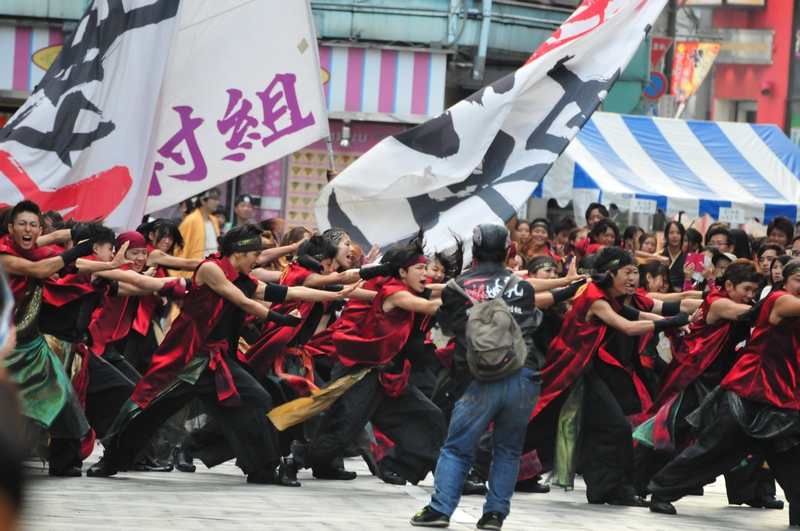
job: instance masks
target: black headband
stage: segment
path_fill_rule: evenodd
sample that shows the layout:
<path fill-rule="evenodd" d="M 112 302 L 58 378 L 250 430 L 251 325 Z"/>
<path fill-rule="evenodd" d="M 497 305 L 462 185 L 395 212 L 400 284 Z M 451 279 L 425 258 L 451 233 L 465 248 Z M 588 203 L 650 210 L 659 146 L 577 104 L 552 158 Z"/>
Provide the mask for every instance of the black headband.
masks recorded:
<path fill-rule="evenodd" d="M 532 273 L 541 269 L 551 267 L 558 267 L 554 259 L 548 256 L 544 258 L 540 258 L 532 260 L 528 268 L 528 272 Z"/>
<path fill-rule="evenodd" d="M 532 229 L 535 227 L 542 227 L 549 231 L 550 231 L 550 225 L 547 223 L 543 221 L 537 221 L 530 224 L 530 228 Z"/>
<path fill-rule="evenodd" d="M 790 276 L 794 274 L 800 273 L 800 263 L 796 264 L 792 264 L 788 265 L 784 268 L 782 273 L 784 280 Z"/>
<path fill-rule="evenodd" d="M 234 242 L 229 245 L 229 249 L 233 252 L 241 252 L 245 253 L 253 251 L 263 251 L 263 243 L 260 236 L 255 237 L 251 237 Z"/>

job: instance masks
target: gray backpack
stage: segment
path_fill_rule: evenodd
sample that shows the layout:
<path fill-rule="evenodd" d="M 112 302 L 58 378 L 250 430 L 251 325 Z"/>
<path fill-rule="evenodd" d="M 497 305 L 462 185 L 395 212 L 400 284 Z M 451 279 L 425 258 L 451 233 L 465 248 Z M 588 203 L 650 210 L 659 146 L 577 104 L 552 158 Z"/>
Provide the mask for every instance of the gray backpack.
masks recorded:
<path fill-rule="evenodd" d="M 471 297 L 452 279 L 447 285 L 469 300 L 473 305 L 468 317 L 465 335 L 467 347 L 467 361 L 471 372 L 476 379 L 483 381 L 492 381 L 501 379 L 522 369 L 527 356 L 527 350 L 520 327 L 503 299 L 503 295 L 513 288 L 523 279 L 513 273 L 501 292 L 491 300 L 480 302 Z"/>

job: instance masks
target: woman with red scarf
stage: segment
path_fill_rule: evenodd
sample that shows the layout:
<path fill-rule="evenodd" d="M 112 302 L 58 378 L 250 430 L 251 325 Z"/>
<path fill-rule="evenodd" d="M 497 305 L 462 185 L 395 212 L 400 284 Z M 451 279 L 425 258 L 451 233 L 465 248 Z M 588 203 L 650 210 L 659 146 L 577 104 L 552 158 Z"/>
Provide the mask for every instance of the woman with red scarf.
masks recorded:
<path fill-rule="evenodd" d="M 370 369 L 337 400 L 326 414 L 315 437 L 306 444 L 296 441 L 291 444 L 295 468 L 306 468 L 326 463 L 341 454 L 369 420 L 395 443 L 395 451 L 383 459 L 385 466 L 401 478 L 416 484 L 435 466 L 446 429 L 441 411 L 418 390 L 408 383 L 411 365 L 404 351 L 417 313 L 434 314 L 441 300 L 427 300 L 419 296 L 424 290 L 427 277 L 426 263 L 421 236 L 399 249 L 389 266 L 392 278 L 379 291 L 370 310 L 361 321 L 356 330 L 336 332 L 333 337 L 339 361 L 333 372 L 335 378 Z"/>
<path fill-rule="evenodd" d="M 647 488 L 653 493 L 651 511 L 666 514 L 677 514 L 672 502 L 714 480 L 718 475 L 731 469 L 752 453 L 763 452 L 771 470 L 782 487 L 789 502 L 789 525 L 800 526 L 800 447 L 797 443 L 797 436 L 800 431 L 800 401 L 798 391 L 798 376 L 800 368 L 800 261 L 794 258 L 784 269 L 785 285 L 775 287 L 768 297 L 749 313 L 757 317 L 750 341 L 742 350 L 738 360 L 718 387 L 692 416 L 693 424 L 701 430 L 694 444 L 685 450 L 654 477 Z"/>

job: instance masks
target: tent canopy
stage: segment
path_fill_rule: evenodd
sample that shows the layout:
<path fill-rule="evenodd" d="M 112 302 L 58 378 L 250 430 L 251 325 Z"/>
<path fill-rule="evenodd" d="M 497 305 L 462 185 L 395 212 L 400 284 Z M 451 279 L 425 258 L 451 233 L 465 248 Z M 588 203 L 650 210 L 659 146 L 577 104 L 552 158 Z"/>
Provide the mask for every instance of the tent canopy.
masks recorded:
<path fill-rule="evenodd" d="M 577 215 L 582 218 L 585 208 L 594 201 L 608 205 L 614 202 L 620 210 L 653 214 L 657 207 L 671 217 L 683 212 L 692 219 L 707 214 L 718 220 L 742 223 L 754 217 L 766 223 L 777 215 L 784 215 L 797 222 L 800 199 L 800 152 L 778 127 L 772 125 L 674 120 L 596 112 L 556 162 L 534 192 L 534 198 L 555 199 L 562 208 L 572 200 Z"/>

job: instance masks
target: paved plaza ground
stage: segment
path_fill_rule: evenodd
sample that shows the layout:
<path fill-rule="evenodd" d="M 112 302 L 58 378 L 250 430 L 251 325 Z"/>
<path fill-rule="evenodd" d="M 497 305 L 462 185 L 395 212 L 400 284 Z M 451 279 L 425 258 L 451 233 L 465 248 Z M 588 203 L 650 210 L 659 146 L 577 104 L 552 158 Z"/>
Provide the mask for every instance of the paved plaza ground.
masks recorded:
<path fill-rule="evenodd" d="M 427 503 L 432 489 L 432 475 L 418 486 L 399 487 L 386 484 L 371 475 L 361 459 L 346 459 L 346 468 L 359 472 L 359 478 L 353 481 L 327 481 L 312 479 L 310 471 L 300 471 L 301 488 L 249 485 L 232 462 L 210 470 L 200 467 L 195 474 L 130 472 L 107 479 L 88 478 L 72 479 L 52 478 L 35 462 L 26 463 L 29 478 L 24 522 L 26 530 L 242 530 L 246 529 L 331 530 L 411 530 L 408 519 Z M 679 516 L 656 515 L 646 509 L 588 505 L 584 486 L 579 477 L 574 492 L 555 489 L 548 494 L 514 494 L 511 513 L 504 530 L 636 530 L 659 531 L 696 530 L 775 530 L 788 528 L 788 508 L 780 511 L 727 506 L 723 477 L 708 487 L 703 497 L 688 497 L 676 503 Z M 471 496 L 464 498 L 450 525 L 450 529 L 471 530 L 482 513 L 483 497 Z M 84 470 L 99 459 L 100 452 L 96 451 L 84 465 Z"/>

